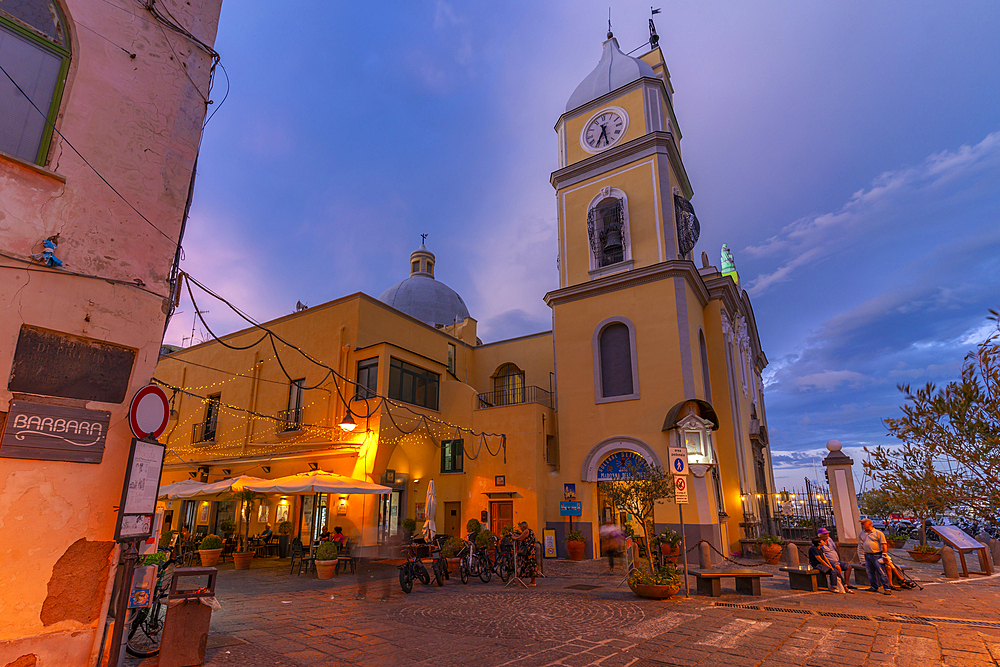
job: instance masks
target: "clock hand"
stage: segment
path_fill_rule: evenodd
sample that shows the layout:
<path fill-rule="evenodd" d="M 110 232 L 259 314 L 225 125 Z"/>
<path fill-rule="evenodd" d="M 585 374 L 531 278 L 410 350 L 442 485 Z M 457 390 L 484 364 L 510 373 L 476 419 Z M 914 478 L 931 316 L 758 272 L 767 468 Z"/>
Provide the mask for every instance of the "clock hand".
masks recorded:
<path fill-rule="evenodd" d="M 606 133 L 606 125 L 602 125 L 602 130 L 601 134 L 598 139 L 598 146 L 600 142 L 600 138 L 603 137 L 605 141 L 605 145 L 609 145 L 609 140 Z"/>

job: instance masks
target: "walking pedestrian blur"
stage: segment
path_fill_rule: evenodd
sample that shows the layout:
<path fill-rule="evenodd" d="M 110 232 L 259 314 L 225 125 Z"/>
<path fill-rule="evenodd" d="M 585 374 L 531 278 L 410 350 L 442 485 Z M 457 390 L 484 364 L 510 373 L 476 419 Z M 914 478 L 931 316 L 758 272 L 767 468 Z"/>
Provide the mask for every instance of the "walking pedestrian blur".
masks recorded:
<path fill-rule="evenodd" d="M 599 532 L 599 537 L 601 541 L 602 552 L 607 556 L 609 565 L 609 573 L 614 575 L 614 560 L 620 549 L 623 533 L 620 527 L 614 522 L 609 520 L 600 527 Z"/>
<path fill-rule="evenodd" d="M 870 519 L 861 519 L 861 525 L 862 531 L 859 537 L 858 551 L 859 559 L 864 562 L 871 586 L 868 590 L 872 592 L 878 592 L 881 587 L 885 595 L 892 595 L 891 588 L 883 565 L 884 557 L 888 552 L 888 542 L 883 532 L 875 529 Z"/>

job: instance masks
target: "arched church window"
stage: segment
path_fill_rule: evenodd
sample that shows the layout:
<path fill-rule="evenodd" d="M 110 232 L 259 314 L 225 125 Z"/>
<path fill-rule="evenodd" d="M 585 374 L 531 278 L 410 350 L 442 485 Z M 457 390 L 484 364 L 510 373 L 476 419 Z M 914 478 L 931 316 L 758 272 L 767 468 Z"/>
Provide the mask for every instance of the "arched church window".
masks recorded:
<path fill-rule="evenodd" d="M 494 375 L 494 388 L 496 405 L 516 405 L 524 402 L 525 382 L 525 374 L 519 367 L 512 363 L 506 363 L 499 367 Z"/>
<path fill-rule="evenodd" d="M 69 65 L 70 53 L 66 25 L 61 10 L 53 0 L 4 0 L 0 5 L 0 126 L 0 151 L 25 161 L 41 165 L 46 159 Z"/>
<path fill-rule="evenodd" d="M 703 331 L 699 329 L 699 342 L 705 399 L 708 403 L 712 402 L 711 384 L 709 369 L 707 345 Z"/>
<path fill-rule="evenodd" d="M 633 394 L 633 384 L 631 338 L 629 329 L 624 323 L 616 322 L 606 327 L 600 334 L 600 359 L 602 396 L 607 397 L 621 396 Z"/>

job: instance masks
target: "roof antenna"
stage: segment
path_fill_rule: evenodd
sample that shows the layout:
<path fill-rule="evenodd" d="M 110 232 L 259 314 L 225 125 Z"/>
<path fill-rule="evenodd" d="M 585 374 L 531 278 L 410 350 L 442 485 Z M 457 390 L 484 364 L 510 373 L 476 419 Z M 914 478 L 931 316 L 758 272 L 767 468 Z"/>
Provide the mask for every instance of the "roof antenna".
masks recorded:
<path fill-rule="evenodd" d="M 651 17 L 649 21 L 650 41 L 649 39 L 650 48 L 653 49 L 657 48 L 659 38 L 657 34 L 652 16 L 660 13 L 662 9 L 651 7 Z"/>
<path fill-rule="evenodd" d="M 608 29 L 607 38 L 609 39 L 613 38 L 612 26 L 611 19 L 611 8 L 609 5 L 609 10 Z"/>

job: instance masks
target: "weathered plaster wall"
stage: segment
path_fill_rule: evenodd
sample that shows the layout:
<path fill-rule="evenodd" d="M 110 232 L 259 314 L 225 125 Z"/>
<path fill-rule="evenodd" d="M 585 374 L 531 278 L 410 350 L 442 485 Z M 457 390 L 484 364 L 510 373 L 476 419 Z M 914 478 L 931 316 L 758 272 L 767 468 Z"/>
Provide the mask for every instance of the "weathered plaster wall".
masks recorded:
<path fill-rule="evenodd" d="M 112 541 L 118 502 L 131 435 L 125 420 L 128 398 L 152 376 L 164 327 L 169 268 L 175 252 L 204 120 L 211 56 L 188 39 L 159 25 L 141 5 L 127 0 L 67 0 L 63 5 L 73 51 L 69 74 L 56 126 L 66 139 L 55 135 L 45 166 L 36 169 L 0 153 L 0 253 L 22 260 L 39 251 L 41 240 L 59 233 L 58 257 L 66 263 L 63 271 L 49 271 L 5 257 L 0 260 L 0 377 L 8 377 L 21 324 L 125 345 L 138 351 L 124 404 L 55 399 L 63 405 L 110 411 L 112 419 L 101 464 L 34 461 L 0 457 L 0 655 L 0 664 L 36 664 L 40 667 L 94 664 L 100 640 L 115 552 Z M 214 41 L 222 0 L 195 3 L 167 0 L 164 4 L 180 23 L 209 45 Z M 119 191 L 117 196 L 68 144 L 67 140 Z M 13 394 L 0 382 L 0 412 L 6 412 Z M 72 276 L 69 272 L 89 274 L 103 279 Z M 141 219 L 128 202 L 159 229 Z"/>

